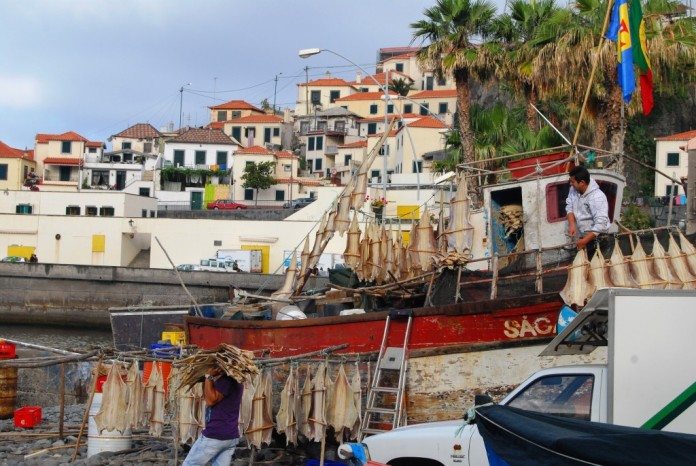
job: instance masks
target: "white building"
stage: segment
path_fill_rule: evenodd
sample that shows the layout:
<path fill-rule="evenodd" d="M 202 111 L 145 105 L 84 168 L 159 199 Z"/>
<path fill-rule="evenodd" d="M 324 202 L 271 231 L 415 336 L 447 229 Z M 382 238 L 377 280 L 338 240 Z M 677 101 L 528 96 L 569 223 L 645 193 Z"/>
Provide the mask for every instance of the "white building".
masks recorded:
<path fill-rule="evenodd" d="M 660 137 L 656 138 L 656 159 L 655 168 L 677 179 L 680 179 L 687 176 L 688 166 L 688 156 L 685 147 L 688 141 L 696 137 L 696 130 L 688 131 Z M 669 196 L 672 192 L 672 182 L 660 174 L 655 173 L 654 196 Z M 674 195 L 685 194 L 679 185 L 675 185 L 675 190 Z"/>

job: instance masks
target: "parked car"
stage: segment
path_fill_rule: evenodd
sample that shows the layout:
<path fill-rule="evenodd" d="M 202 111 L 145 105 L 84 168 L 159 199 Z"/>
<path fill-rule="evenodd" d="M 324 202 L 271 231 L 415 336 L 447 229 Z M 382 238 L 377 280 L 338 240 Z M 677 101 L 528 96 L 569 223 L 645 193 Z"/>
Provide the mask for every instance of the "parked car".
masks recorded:
<path fill-rule="evenodd" d="M 213 202 L 207 203 L 207 209 L 212 210 L 232 210 L 247 209 L 246 205 L 235 202 L 231 200 L 218 199 Z"/>
<path fill-rule="evenodd" d="M 2 259 L 1 262 L 22 263 L 26 262 L 26 258 L 19 256 L 7 256 Z"/>
<path fill-rule="evenodd" d="M 180 271 L 200 271 L 201 269 L 199 265 L 193 264 L 182 264 L 175 267 Z"/>
<path fill-rule="evenodd" d="M 313 198 L 299 198 L 291 201 L 286 202 L 283 206 L 285 208 L 290 208 L 297 209 L 302 208 L 310 204 L 316 200 Z"/>

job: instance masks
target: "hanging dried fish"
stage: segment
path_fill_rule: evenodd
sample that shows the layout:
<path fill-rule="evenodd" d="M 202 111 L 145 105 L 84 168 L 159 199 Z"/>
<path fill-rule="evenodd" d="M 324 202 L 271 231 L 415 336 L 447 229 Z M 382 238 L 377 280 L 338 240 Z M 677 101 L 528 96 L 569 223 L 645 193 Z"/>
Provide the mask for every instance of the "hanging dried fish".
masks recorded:
<path fill-rule="evenodd" d="M 680 246 L 683 253 L 684 253 L 691 273 L 696 276 L 696 249 L 683 234 L 679 230 Z"/>
<path fill-rule="evenodd" d="M 631 274 L 630 270 L 629 259 L 623 255 L 617 238 L 615 240 L 615 244 L 609 262 L 609 274 L 610 280 L 613 286 L 620 287 L 637 288 L 638 285 Z"/>
<path fill-rule="evenodd" d="M 315 240 L 311 250 L 308 262 L 308 268 L 311 269 L 317 265 L 321 255 L 322 251 L 322 243 L 325 233 L 327 222 L 327 216 L 328 215 L 324 214 L 315 234 Z"/>
<path fill-rule="evenodd" d="M 374 146 L 363 160 L 359 167 L 355 182 L 355 186 L 351 194 L 351 206 L 354 210 L 359 211 L 365 203 L 368 181 L 368 171 L 395 124 L 396 119 L 392 119 L 391 123 Z"/>
<path fill-rule="evenodd" d="M 686 258 L 686 255 L 682 252 L 671 234 L 669 236 L 669 247 L 668 252 L 670 260 L 671 269 L 674 271 L 674 275 L 678 278 L 683 285 L 683 289 L 696 289 L 696 277 L 690 272 Z"/>
<path fill-rule="evenodd" d="M 158 363 L 153 363 L 151 375 L 146 385 L 146 391 L 151 387 L 150 398 L 149 434 L 156 437 L 161 437 L 164 425 L 164 408 L 165 402 L 164 379 Z"/>
<path fill-rule="evenodd" d="M 266 369 L 262 374 L 259 374 L 255 392 L 253 398 L 250 423 L 249 428 L 245 431 L 245 435 L 249 443 L 259 448 L 264 444 L 269 445 L 271 440 L 273 427 L 274 427 L 271 409 L 272 409 L 272 402 L 271 398 L 272 392 L 270 369 Z"/>
<path fill-rule="evenodd" d="M 383 240 L 383 244 L 385 245 L 384 258 L 384 281 L 391 281 L 393 275 L 395 278 L 396 274 L 395 265 L 393 251 L 394 253 L 393 246 L 391 227 L 388 232 L 384 231 Z"/>
<path fill-rule="evenodd" d="M 392 243 L 392 250 L 393 264 L 392 269 L 394 277 L 398 280 L 401 280 L 401 269 L 402 255 L 401 257 L 402 249 L 402 240 L 400 228 L 396 233 L 396 236 Z"/>
<path fill-rule="evenodd" d="M 243 384 L 243 391 L 238 424 L 239 428 L 239 432 L 244 432 L 249 428 L 252 415 L 253 402 L 257 386 L 256 383 L 260 381 L 260 376 L 258 375 L 254 378 L 248 378 Z"/>
<path fill-rule="evenodd" d="M 306 366 L 305 375 L 305 379 L 301 393 L 300 399 L 301 407 L 298 418 L 299 432 L 308 439 L 311 437 L 311 426 L 309 422 L 309 418 L 312 406 L 312 383 L 309 366 Z"/>
<path fill-rule="evenodd" d="M 355 403 L 353 390 L 347 378 L 343 364 L 339 367 L 337 378 L 333 385 L 332 390 L 331 402 L 328 406 L 327 415 L 327 419 L 328 425 L 334 428 L 336 441 L 340 443 L 344 440 L 344 433 L 349 432 L 354 425 L 358 415 Z"/>
<path fill-rule="evenodd" d="M 178 406 L 176 423 L 179 435 L 179 439 L 181 443 L 186 443 L 195 441 L 198 436 L 200 426 L 199 415 L 199 406 L 197 406 L 194 387 L 189 386 L 183 387 L 179 387 L 175 384 L 176 390 L 176 401 Z M 173 377 L 176 377 L 174 370 L 172 373 Z"/>
<path fill-rule="evenodd" d="M 307 236 L 304 243 L 303 250 L 301 254 L 301 262 L 300 277 L 304 277 L 307 274 L 310 253 L 309 236 Z"/>
<path fill-rule="evenodd" d="M 194 411 L 195 415 L 198 422 L 198 426 L 196 434 L 196 439 L 200 436 L 206 425 L 206 414 L 207 406 L 205 403 L 203 391 L 203 382 L 193 385 L 191 389 L 194 397 L 194 404 L 195 402 Z"/>
<path fill-rule="evenodd" d="M 294 290 L 295 282 L 297 271 L 297 255 L 296 251 L 293 251 L 290 257 L 290 263 L 288 268 L 285 273 L 285 278 L 284 283 L 281 288 L 271 294 L 271 297 L 276 298 L 289 298 L 292 294 Z M 275 303 L 280 304 L 285 305 L 282 303 Z"/>
<path fill-rule="evenodd" d="M 639 237 L 636 237 L 637 241 L 637 245 L 632 254 L 630 260 L 630 268 L 635 280 L 640 288 L 647 289 L 664 289 L 667 283 L 667 282 L 654 276 L 652 272 L 653 264 L 653 258 L 645 253 Z"/>
<path fill-rule="evenodd" d="M 660 280 L 665 281 L 667 289 L 681 289 L 683 285 L 681 281 L 674 276 L 670 268 L 670 259 L 667 255 L 663 247 L 658 240 L 657 235 L 654 235 L 653 249 L 652 251 L 654 272 L 656 277 Z"/>
<path fill-rule="evenodd" d="M 599 247 L 597 248 L 593 257 L 589 265 L 589 275 L 590 287 L 592 291 L 590 295 L 595 291 L 602 288 L 612 287 L 609 277 L 609 268 L 603 255 Z"/>
<path fill-rule="evenodd" d="M 426 272 L 432 269 L 433 265 L 432 259 L 437 253 L 437 248 L 433 229 L 431 224 L 429 215 L 427 209 L 423 208 L 423 213 L 416 227 L 416 238 L 411 240 L 411 257 L 414 268 L 417 267 Z"/>
<path fill-rule="evenodd" d="M 349 438 L 351 439 L 357 439 L 358 437 L 362 419 L 361 415 L 362 411 L 362 393 L 360 372 L 358 363 L 356 361 L 354 372 L 350 383 L 353 396 L 353 400 L 357 414 L 357 417 L 353 425 L 350 429 Z"/>
<path fill-rule="evenodd" d="M 585 302 L 591 295 L 592 290 L 588 282 L 589 264 L 587 258 L 587 254 L 585 249 L 580 249 L 577 254 L 568 271 L 568 276 L 566 284 L 559 294 L 567 305 L 575 305 L 579 307 L 584 306 Z"/>
<path fill-rule="evenodd" d="M 100 432 L 103 430 L 124 432 L 127 426 L 126 411 L 127 413 L 127 387 L 122 378 L 122 371 L 120 365 L 116 363 L 112 364 L 108 372 L 107 379 L 103 386 L 102 404 L 98 413 L 94 416 L 94 420 Z"/>
<path fill-rule="evenodd" d="M 370 242 L 370 254 L 368 264 L 370 269 L 369 274 L 369 280 L 375 280 L 379 283 L 381 283 L 382 271 L 382 261 L 380 255 L 381 245 L 381 241 L 379 229 L 376 224 L 372 223 L 370 226 L 369 234 Z"/>
<path fill-rule="evenodd" d="M 325 231 L 325 237 L 330 234 L 332 235 L 336 230 L 336 220 L 338 215 L 338 211 L 339 203 L 340 196 L 335 198 L 328 212 L 327 219 L 327 223 Z"/>
<path fill-rule="evenodd" d="M 247 378 L 252 377 L 259 373 L 254 361 L 253 352 L 242 350 L 230 344 L 221 343 L 215 349 L 207 350 L 199 350 L 194 354 L 188 357 L 175 361 L 173 364 L 181 369 L 182 377 L 182 386 L 195 384 L 201 381 L 208 370 L 215 367 L 219 368 L 226 374 L 238 382 L 243 383 Z"/>
<path fill-rule="evenodd" d="M 298 378 L 294 366 L 291 365 L 286 382 L 280 396 L 280 406 L 276 418 L 276 430 L 280 433 L 284 433 L 286 437 L 286 445 L 297 444 L 298 423 L 297 420 L 298 411 L 296 411 L 299 404 L 298 400 L 300 396 Z"/>
<path fill-rule="evenodd" d="M 338 208 L 338 214 L 335 221 L 336 229 L 341 237 L 349 229 L 350 221 L 351 194 L 354 187 L 354 185 L 352 181 L 344 190 L 340 197 Z"/>
<path fill-rule="evenodd" d="M 469 209 L 468 183 L 465 176 L 461 176 L 458 182 L 456 194 L 450 205 L 450 216 L 448 229 L 446 232 L 448 245 L 456 251 L 462 253 L 472 248 L 474 231 L 469 219 L 470 214 Z"/>
<path fill-rule="evenodd" d="M 346 248 L 344 254 L 343 253 L 345 263 L 356 272 L 360 261 L 360 238 L 361 234 L 357 218 L 357 212 L 353 217 L 348 232 Z"/>
<path fill-rule="evenodd" d="M 320 363 L 312 380 L 312 400 L 311 409 L 308 418 L 308 439 L 320 442 L 324 436 L 326 429 L 326 418 L 325 414 L 326 408 L 326 388 L 327 382 L 326 371 L 326 367 L 325 363 Z"/>
<path fill-rule="evenodd" d="M 138 362 L 134 361 L 128 371 L 126 380 L 127 396 L 126 423 L 127 427 L 135 428 L 140 427 L 143 415 L 143 385 L 140 371 L 138 367 Z"/>

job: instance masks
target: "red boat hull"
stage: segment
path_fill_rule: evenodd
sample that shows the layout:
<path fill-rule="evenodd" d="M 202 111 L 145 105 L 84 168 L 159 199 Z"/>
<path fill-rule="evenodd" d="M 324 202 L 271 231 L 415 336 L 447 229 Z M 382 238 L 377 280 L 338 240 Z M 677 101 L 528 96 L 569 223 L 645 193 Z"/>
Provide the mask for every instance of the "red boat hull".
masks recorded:
<path fill-rule="evenodd" d="M 440 348 L 444 351 L 466 351 L 466 348 L 497 347 L 536 342 L 554 337 L 558 312 L 563 303 L 556 292 L 512 299 L 458 304 L 414 309 L 413 325 L 409 345 L 411 352 Z M 379 351 L 388 311 L 355 315 L 290 321 L 234 321 L 193 317 L 185 317 L 189 343 L 205 348 L 212 348 L 221 343 L 229 343 L 246 350 L 265 351 L 272 357 L 289 356 L 313 352 L 337 345 L 349 344 L 337 353 L 369 353 Z M 406 327 L 406 319 L 394 319 L 392 323 L 388 339 L 388 346 L 402 346 Z"/>

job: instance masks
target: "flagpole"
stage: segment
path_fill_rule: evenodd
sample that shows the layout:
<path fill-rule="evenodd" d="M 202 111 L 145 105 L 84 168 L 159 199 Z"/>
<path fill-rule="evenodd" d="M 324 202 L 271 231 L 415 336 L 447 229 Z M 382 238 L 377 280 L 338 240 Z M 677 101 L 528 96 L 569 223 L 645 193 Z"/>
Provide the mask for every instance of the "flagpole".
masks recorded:
<path fill-rule="evenodd" d="M 607 10 L 605 16 L 599 43 L 598 47 L 598 51 L 595 55 L 590 77 L 585 94 L 584 99 L 574 137 L 572 142 L 573 148 L 571 149 L 577 152 L 575 148 L 578 139 L 588 100 L 599 60 L 599 55 L 601 52 L 605 38 L 611 10 L 615 1 L 609 0 L 607 6 Z"/>

